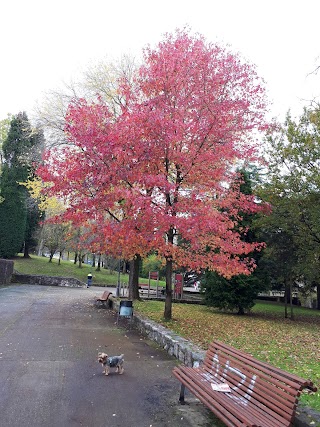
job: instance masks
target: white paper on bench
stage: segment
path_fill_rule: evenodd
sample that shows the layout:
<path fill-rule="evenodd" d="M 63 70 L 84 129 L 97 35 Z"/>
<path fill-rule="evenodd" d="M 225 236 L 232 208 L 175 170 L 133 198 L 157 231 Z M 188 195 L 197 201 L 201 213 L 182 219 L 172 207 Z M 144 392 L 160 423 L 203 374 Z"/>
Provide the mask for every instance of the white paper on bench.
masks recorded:
<path fill-rule="evenodd" d="M 214 391 L 227 392 L 231 392 L 231 389 L 227 383 L 215 384 L 211 383 L 211 386 Z"/>

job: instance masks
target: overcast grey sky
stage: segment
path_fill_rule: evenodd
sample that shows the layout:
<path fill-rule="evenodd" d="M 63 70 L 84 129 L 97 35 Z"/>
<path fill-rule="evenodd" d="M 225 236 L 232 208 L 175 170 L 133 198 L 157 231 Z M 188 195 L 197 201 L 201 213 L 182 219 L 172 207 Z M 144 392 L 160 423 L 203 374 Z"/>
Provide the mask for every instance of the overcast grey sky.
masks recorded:
<path fill-rule="evenodd" d="M 7 113 L 16 114 L 24 109 L 30 115 L 36 102 L 41 100 L 44 92 L 57 88 L 63 81 L 67 82 L 88 65 L 107 57 L 111 59 L 129 53 L 139 56 L 143 47 L 149 44 L 154 45 L 162 39 L 164 33 L 189 25 L 193 32 L 200 32 L 209 41 L 229 44 L 232 50 L 239 53 L 257 66 L 258 74 L 265 79 L 270 99 L 273 103 L 272 113 L 282 121 L 289 107 L 296 116 L 309 99 L 320 95 L 320 75 L 309 75 L 320 63 L 320 42 L 319 30 L 320 0 L 314 0 L 230 0 L 226 1 L 216 0 L 114 0 L 91 0 L 86 2 L 79 0 L 3 0 L 0 6 L 1 72 L 0 85 L 0 119 L 5 118 Z"/>

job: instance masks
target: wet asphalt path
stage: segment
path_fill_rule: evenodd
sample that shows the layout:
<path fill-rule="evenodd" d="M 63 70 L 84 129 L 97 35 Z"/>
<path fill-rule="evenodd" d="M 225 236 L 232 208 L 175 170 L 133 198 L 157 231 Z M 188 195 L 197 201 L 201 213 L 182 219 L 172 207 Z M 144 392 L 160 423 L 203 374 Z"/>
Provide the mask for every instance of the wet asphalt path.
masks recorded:
<path fill-rule="evenodd" d="M 206 427 L 216 425 L 209 421 L 207 411 L 193 400 L 190 406 L 178 405 L 179 384 L 170 374 L 177 361 L 135 331 L 126 319 L 120 319 L 119 326 L 116 325 L 116 315 L 113 311 L 96 308 L 93 304 L 95 297 L 102 294 L 101 289 L 69 288 L 26 285 L 13 285 L 0 288 L 0 427 L 62 427 L 66 426 L 109 427 Z M 102 368 L 97 361 L 97 351 L 104 351 L 111 355 L 125 353 L 125 371 L 123 375 L 112 373 L 107 377 L 102 374 Z"/>

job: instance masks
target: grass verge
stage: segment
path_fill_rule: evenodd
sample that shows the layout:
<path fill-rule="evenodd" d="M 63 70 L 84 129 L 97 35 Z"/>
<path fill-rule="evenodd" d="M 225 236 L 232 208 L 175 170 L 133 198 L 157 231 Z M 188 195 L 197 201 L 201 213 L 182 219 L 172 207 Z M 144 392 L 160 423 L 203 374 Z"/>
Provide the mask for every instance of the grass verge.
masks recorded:
<path fill-rule="evenodd" d="M 78 264 L 74 264 L 72 261 L 62 260 L 59 266 L 57 259 L 53 259 L 51 263 L 49 263 L 49 258 L 33 255 L 29 258 L 24 258 L 20 256 L 14 258 L 14 268 L 18 273 L 28 274 L 54 276 L 71 277 L 76 278 L 86 283 L 89 272 L 92 272 L 93 276 L 93 285 L 112 286 L 116 286 L 118 279 L 118 273 L 113 271 L 111 272 L 107 269 L 101 268 L 100 272 L 95 270 L 97 268 L 83 263 L 81 268 L 79 268 Z M 120 273 L 120 280 L 122 282 L 128 283 L 128 275 Z"/>

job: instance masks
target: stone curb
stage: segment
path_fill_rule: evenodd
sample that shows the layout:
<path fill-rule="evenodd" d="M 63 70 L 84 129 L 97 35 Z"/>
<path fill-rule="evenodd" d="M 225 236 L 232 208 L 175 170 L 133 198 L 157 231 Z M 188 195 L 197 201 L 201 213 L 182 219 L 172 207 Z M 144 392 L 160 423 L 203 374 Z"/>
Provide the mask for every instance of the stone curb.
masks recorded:
<path fill-rule="evenodd" d="M 199 347 L 170 330 L 155 322 L 140 315 L 133 313 L 133 319 L 134 325 L 141 333 L 157 343 L 161 347 L 166 350 L 169 354 L 177 358 L 181 362 L 190 367 L 194 366 L 203 362 L 206 353 Z M 113 296 L 111 296 L 113 311 L 114 309 L 117 313 L 119 309 L 119 301 Z"/>
<path fill-rule="evenodd" d="M 134 323 L 137 329 L 164 349 L 171 355 L 175 357 L 184 364 L 191 367 L 198 365 L 203 362 L 205 356 L 205 352 L 197 346 L 189 341 L 181 337 L 177 334 L 170 330 L 154 322 L 144 318 L 138 315 L 134 315 Z"/>
<path fill-rule="evenodd" d="M 86 287 L 86 284 L 75 278 L 71 277 L 50 276 L 40 275 L 33 275 L 17 273 L 16 272 L 12 274 L 11 283 L 30 284 L 48 286 L 74 287 Z"/>

